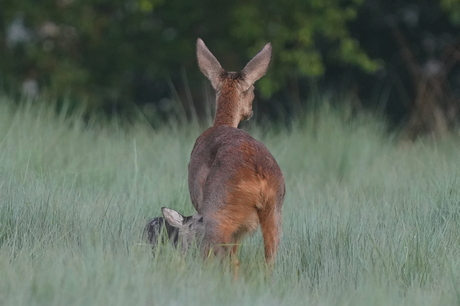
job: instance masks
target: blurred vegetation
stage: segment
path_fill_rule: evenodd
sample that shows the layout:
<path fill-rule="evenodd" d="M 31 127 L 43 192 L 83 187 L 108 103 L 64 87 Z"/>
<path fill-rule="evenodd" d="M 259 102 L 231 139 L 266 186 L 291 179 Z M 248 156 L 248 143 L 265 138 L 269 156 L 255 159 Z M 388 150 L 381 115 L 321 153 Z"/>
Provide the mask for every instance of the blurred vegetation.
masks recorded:
<path fill-rule="evenodd" d="M 287 79 L 302 76 L 316 76 L 324 74 L 324 61 L 322 51 L 315 38 L 320 36 L 332 44 L 336 44 L 337 48 L 329 48 L 328 53 L 337 60 L 356 64 L 372 72 L 378 66 L 368 58 L 347 30 L 346 23 L 355 17 L 360 1 L 292 1 L 288 3 L 279 0 L 268 3 L 260 1 L 239 1 L 218 3 L 206 0 L 165 2 L 156 0 L 108 1 L 87 1 L 57 0 L 32 3 L 28 0 L 9 1 L 1 11 L 2 27 L 2 71 L 13 82 L 18 83 L 25 78 L 37 75 L 47 92 L 64 95 L 69 89 L 97 104 L 104 100 L 112 102 L 136 99 L 137 85 L 145 78 L 153 82 L 165 83 L 168 77 L 174 80 L 181 79 L 181 67 L 196 71 L 194 44 L 197 37 L 203 37 L 222 60 L 224 64 L 238 68 L 264 44 L 269 40 L 274 44 L 275 52 L 274 66 L 269 76 L 261 82 L 261 91 L 267 98 L 282 87 Z M 8 27 L 12 24 L 22 24 L 26 33 L 23 39 L 8 39 Z"/>
<path fill-rule="evenodd" d="M 261 107 L 264 114 L 273 119 L 285 114 L 289 117 L 301 108 L 305 108 L 307 99 L 312 92 L 329 87 L 356 96 L 356 106 L 367 106 L 381 108 L 399 121 L 409 116 L 416 94 L 410 88 L 414 86 L 400 55 L 400 48 L 391 34 L 395 24 L 403 32 L 415 54 L 421 56 L 422 62 L 440 52 L 439 48 L 446 45 L 455 45 L 460 21 L 460 0 L 426 1 L 339 0 L 247 1 L 233 1 L 217 2 L 208 0 L 186 1 L 134 0 L 111 1 L 103 0 L 46 0 L 38 2 L 27 0 L 4 0 L 0 12 L 0 73 L 4 90 L 60 98 L 69 96 L 93 110 L 99 109 L 109 113 L 123 113 L 141 110 L 150 121 L 160 121 L 178 114 L 203 118 L 208 107 L 207 82 L 199 73 L 195 59 L 195 42 L 197 37 L 202 37 L 227 70 L 238 70 L 269 40 L 274 46 L 273 62 L 268 74 L 257 85 L 262 100 L 273 102 Z"/>

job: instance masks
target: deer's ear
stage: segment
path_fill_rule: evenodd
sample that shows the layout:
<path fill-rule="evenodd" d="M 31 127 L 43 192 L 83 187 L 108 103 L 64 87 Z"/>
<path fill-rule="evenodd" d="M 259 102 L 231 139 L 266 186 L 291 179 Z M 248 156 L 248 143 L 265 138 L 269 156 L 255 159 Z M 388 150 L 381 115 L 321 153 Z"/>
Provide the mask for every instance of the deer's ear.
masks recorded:
<path fill-rule="evenodd" d="M 207 47 L 203 41 L 198 37 L 197 44 L 197 58 L 199 67 L 203 74 L 210 80 L 212 85 L 215 90 L 219 89 L 221 85 L 221 75 L 224 71 L 219 62 Z"/>
<path fill-rule="evenodd" d="M 182 227 L 185 219 L 183 215 L 172 209 L 164 207 L 162 207 L 162 213 L 167 223 L 174 227 Z"/>
<path fill-rule="evenodd" d="M 272 48 L 271 44 L 267 43 L 262 50 L 251 59 L 242 71 L 244 78 L 245 84 L 247 88 L 242 90 L 247 90 L 251 86 L 258 80 L 265 75 L 268 69 L 271 60 Z"/>

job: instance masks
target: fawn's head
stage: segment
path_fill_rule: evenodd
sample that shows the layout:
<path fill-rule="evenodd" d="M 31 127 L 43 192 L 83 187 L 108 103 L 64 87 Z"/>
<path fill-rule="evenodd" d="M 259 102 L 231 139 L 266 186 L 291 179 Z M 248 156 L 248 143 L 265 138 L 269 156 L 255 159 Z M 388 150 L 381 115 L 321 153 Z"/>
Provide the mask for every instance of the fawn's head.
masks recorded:
<path fill-rule="evenodd" d="M 200 242 L 204 233 L 204 225 L 203 218 L 199 213 L 191 216 L 184 216 L 172 209 L 163 207 L 162 212 L 163 217 L 157 217 L 149 221 L 145 229 L 145 232 L 150 242 L 154 247 L 158 244 L 160 239 L 166 237 L 174 246 L 179 248 L 183 252 L 187 251 L 191 244 L 195 242 Z M 163 231 L 166 236 L 161 236 Z"/>
<path fill-rule="evenodd" d="M 214 125 L 227 125 L 237 127 L 239 123 L 252 117 L 252 105 L 254 97 L 254 88 L 253 84 L 263 76 L 267 71 L 271 58 L 271 43 L 266 44 L 262 50 L 249 61 L 242 71 L 238 72 L 228 72 L 223 69 L 219 62 L 209 50 L 201 39 L 197 39 L 197 56 L 199 67 L 202 72 L 210 81 L 217 94 L 216 103 L 216 115 Z"/>

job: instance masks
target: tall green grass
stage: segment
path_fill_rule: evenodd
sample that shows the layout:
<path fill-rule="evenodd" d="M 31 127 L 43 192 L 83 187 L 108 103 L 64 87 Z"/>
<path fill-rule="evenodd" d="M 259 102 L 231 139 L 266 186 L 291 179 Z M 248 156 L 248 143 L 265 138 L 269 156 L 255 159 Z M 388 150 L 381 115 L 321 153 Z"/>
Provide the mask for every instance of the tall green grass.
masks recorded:
<path fill-rule="evenodd" d="M 196 126 L 155 130 L 141 123 L 124 130 L 116 123 L 100 126 L 85 123 L 79 116 L 58 116 L 48 107 L 27 104 L 16 108 L 4 97 L 0 103 L 0 305 L 369 305 L 451 305 L 460 303 L 460 140 L 454 136 L 437 143 L 421 140 L 410 146 L 400 146 L 385 132 L 385 125 L 372 117 L 360 116 L 351 119 L 343 113 L 325 108 L 295 124 L 292 131 L 271 131 L 249 124 L 250 133 L 266 144 L 278 161 L 286 177 L 287 191 L 283 213 L 283 235 L 276 265 L 271 278 L 266 278 L 260 233 L 244 241 L 240 256 L 242 266 L 240 279 L 234 283 L 231 273 L 216 263 L 203 264 L 199 256 L 193 252 L 184 258 L 166 246 L 155 257 L 140 235 L 149 218 L 160 215 L 160 206 L 169 206 L 187 214 L 193 213 L 187 186 L 187 165 L 190 151 L 201 129 Z"/>

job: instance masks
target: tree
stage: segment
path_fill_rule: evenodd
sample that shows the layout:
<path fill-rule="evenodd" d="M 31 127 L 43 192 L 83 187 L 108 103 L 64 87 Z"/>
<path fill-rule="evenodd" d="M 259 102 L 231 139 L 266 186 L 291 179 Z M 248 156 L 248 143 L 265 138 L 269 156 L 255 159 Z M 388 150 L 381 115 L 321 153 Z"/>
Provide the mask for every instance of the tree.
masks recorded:
<path fill-rule="evenodd" d="M 148 35 L 151 25 L 145 21 L 157 3 L 155 0 L 112 1 L 98 0 L 86 0 L 82 1 L 64 0 L 53 1 L 47 0 L 38 2 L 25 0 L 5 2 L 0 13 L 1 26 L 0 42 L 1 68 L 4 77 L 8 78 L 11 83 L 18 84 L 29 78 L 36 78 L 42 86 L 42 93 L 51 96 L 62 96 L 70 91 L 72 95 L 93 105 L 101 104 L 105 101 L 116 102 L 125 99 L 130 99 L 132 88 L 126 85 L 132 77 L 132 73 L 138 69 L 143 69 L 151 63 L 149 51 L 145 50 L 151 43 Z M 21 38 L 15 37 L 13 25 L 28 34 Z M 151 69 L 155 73 L 157 69 Z"/>
<path fill-rule="evenodd" d="M 46 0 L 38 2 L 29 0 L 18 0 L 5 2 L 0 13 L 1 26 L 0 33 L 0 68 L 11 84 L 20 84 L 27 79 L 38 79 L 43 93 L 52 96 L 62 96 L 69 92 L 94 106 L 109 105 L 112 110 L 114 105 L 125 105 L 134 102 L 141 105 L 152 101 L 157 102 L 176 92 L 182 99 L 185 109 L 204 109 L 203 105 L 196 104 L 192 97 L 200 96 L 202 80 L 198 73 L 195 58 L 195 42 L 197 37 L 202 37 L 219 57 L 226 67 L 238 69 L 266 42 L 271 41 L 275 50 L 273 64 L 268 75 L 258 85 L 263 95 L 268 98 L 289 83 L 293 85 L 299 77 L 322 75 L 326 64 L 331 61 L 349 63 L 371 71 L 377 67 L 376 63 L 369 59 L 347 29 L 348 22 L 354 19 L 361 0 L 343 1 L 338 0 L 280 1 L 235 1 L 217 2 L 208 0 L 186 1 L 134 0 L 82 0 Z M 22 23 L 26 37 L 21 40 L 8 40 L 9 30 L 12 24 Z"/>
<path fill-rule="evenodd" d="M 289 81 L 294 81 L 305 76 L 316 77 L 323 75 L 325 69 L 325 65 L 337 62 L 355 65 L 369 72 L 374 71 L 378 68 L 378 63 L 370 59 L 362 50 L 358 41 L 351 36 L 347 26 L 349 22 L 355 19 L 361 0 L 344 1 L 340 0 L 316 0 L 304 1 L 300 0 L 288 1 L 277 0 L 268 2 L 255 0 L 253 1 L 240 1 L 233 11 L 234 25 L 231 33 L 244 44 L 252 44 L 261 45 L 265 41 L 270 41 L 274 44 L 275 56 L 275 63 L 271 69 L 268 76 L 260 82 L 262 92 L 265 96 L 269 96 L 282 87 Z M 256 49 L 250 49 L 251 53 Z"/>
<path fill-rule="evenodd" d="M 382 58 L 384 63 L 379 77 L 373 79 L 375 83 L 383 83 L 388 96 L 387 107 L 397 109 L 404 114 L 403 123 L 406 137 L 412 139 L 424 134 L 430 134 L 437 137 L 444 135 L 458 121 L 459 97 L 455 93 L 455 88 L 459 88 L 460 84 L 455 83 L 458 67 L 460 39 L 455 19 L 459 11 L 458 1 L 445 1 L 440 3 L 431 1 L 392 1 L 368 0 L 361 8 L 360 15 L 351 31 L 363 42 L 362 46 L 370 56 Z M 453 19 L 447 18 L 449 13 Z M 445 11 L 449 7 L 448 13 Z"/>

